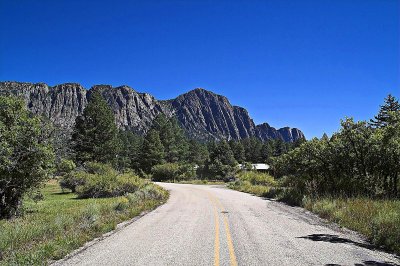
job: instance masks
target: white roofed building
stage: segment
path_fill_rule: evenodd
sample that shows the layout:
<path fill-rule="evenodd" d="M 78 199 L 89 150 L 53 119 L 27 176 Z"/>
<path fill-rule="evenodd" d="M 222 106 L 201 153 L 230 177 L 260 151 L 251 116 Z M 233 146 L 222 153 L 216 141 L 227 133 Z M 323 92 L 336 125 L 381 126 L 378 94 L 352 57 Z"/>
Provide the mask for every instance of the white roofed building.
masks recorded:
<path fill-rule="evenodd" d="M 248 164 L 250 165 L 243 164 L 239 164 L 239 168 L 242 170 L 249 170 L 246 167 L 251 165 L 252 169 L 252 170 L 261 171 L 266 171 L 271 168 L 270 167 L 268 164 L 262 163 L 258 163 L 254 164 Z"/>

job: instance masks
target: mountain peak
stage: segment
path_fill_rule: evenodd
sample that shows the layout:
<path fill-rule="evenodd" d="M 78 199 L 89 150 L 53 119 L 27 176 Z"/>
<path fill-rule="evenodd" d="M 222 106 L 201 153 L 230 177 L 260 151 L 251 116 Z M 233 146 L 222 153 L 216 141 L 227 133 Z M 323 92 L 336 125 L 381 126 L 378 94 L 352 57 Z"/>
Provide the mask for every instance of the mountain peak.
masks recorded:
<path fill-rule="evenodd" d="M 111 85 L 94 85 L 88 91 L 77 83 L 66 83 L 50 87 L 43 83 L 0 82 L 0 95 L 11 94 L 22 97 L 31 111 L 36 114 L 44 115 L 56 124 L 69 132 L 74 125 L 76 117 L 82 114 L 93 91 L 99 91 L 107 101 L 115 115 L 115 120 L 118 127 L 144 134 L 150 127 L 154 118 L 159 114 L 164 114 L 168 116 L 175 116 L 190 137 L 200 140 L 221 139 L 241 139 L 251 137 L 256 137 L 262 140 L 273 139 L 280 139 L 291 142 L 305 136 L 300 130 L 288 127 L 276 129 L 265 123 L 256 126 L 245 108 L 232 105 L 226 97 L 207 90 L 203 88 L 196 88 L 173 99 L 166 101 L 158 101 L 151 95 L 147 93 L 139 93 L 127 85 L 115 87 Z"/>

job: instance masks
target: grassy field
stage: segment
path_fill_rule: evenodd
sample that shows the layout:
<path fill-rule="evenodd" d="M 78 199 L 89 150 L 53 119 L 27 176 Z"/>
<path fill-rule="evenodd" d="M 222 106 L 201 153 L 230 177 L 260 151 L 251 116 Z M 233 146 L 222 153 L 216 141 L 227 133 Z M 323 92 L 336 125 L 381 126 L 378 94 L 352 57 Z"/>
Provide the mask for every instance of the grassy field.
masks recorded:
<path fill-rule="evenodd" d="M 386 250 L 395 252 L 396 254 L 400 254 L 400 200 L 377 200 L 365 198 L 323 198 L 315 199 L 305 198 L 300 205 L 305 208 L 317 214 L 321 217 L 345 227 L 358 232 L 366 236 L 371 243 Z M 279 192 L 280 190 L 270 186 L 262 185 L 254 185 L 247 181 L 239 181 L 228 184 L 229 188 L 248 193 L 263 197 L 273 197 L 284 202 L 288 197 L 287 192 L 283 197 Z M 296 201 L 290 201 L 291 204 Z"/>
<path fill-rule="evenodd" d="M 145 211 L 154 209 L 168 199 L 168 192 L 150 183 L 142 189 L 126 197 L 94 199 L 77 199 L 75 194 L 62 192 L 57 182 L 51 180 L 43 190 L 44 200 L 36 203 L 28 199 L 24 202 L 24 210 L 25 214 L 21 217 L 11 220 L 0 220 L 0 265 L 41 265 L 52 260 L 60 259 L 73 250 L 81 246 L 86 242 L 114 229 L 118 223 L 136 216 Z"/>

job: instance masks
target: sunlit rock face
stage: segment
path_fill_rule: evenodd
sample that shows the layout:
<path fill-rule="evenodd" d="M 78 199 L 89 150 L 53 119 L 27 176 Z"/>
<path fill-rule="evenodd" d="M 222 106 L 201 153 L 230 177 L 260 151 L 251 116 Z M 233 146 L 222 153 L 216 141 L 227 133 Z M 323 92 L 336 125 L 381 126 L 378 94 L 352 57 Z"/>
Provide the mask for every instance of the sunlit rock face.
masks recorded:
<path fill-rule="evenodd" d="M 82 114 L 93 92 L 98 91 L 102 94 L 114 112 L 116 124 L 120 128 L 143 134 L 150 128 L 153 119 L 159 114 L 164 114 L 170 117 L 175 117 L 190 137 L 204 141 L 208 140 L 233 139 L 241 139 L 251 137 L 256 137 L 262 140 L 275 139 L 281 139 L 287 142 L 293 142 L 305 136 L 299 129 L 286 127 L 277 130 L 266 123 L 256 126 L 245 108 L 232 106 L 227 98 L 203 89 L 196 89 L 170 100 L 160 101 L 147 93 L 140 93 L 127 86 L 113 87 L 109 85 L 96 85 L 87 90 L 77 83 L 66 83 L 51 87 L 44 83 L 0 82 L 0 95 L 15 95 L 24 99 L 29 110 L 36 114 L 43 115 L 48 118 L 57 126 L 70 132 L 77 116 Z"/>

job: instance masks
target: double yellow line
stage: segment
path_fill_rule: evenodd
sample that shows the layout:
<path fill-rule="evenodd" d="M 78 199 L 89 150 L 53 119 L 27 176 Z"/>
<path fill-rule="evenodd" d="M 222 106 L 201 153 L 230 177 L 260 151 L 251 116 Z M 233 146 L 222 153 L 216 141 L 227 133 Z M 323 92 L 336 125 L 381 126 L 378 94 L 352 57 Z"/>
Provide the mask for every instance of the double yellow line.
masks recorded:
<path fill-rule="evenodd" d="M 228 248 L 230 257 L 230 262 L 231 266 L 238 266 L 236 258 L 233 244 L 232 239 L 230 232 L 228 220 L 225 210 L 225 209 L 219 200 L 219 199 L 212 195 L 211 193 L 207 192 L 208 196 L 214 207 L 215 226 L 215 230 L 214 253 L 214 264 L 215 266 L 219 266 L 220 256 L 220 248 L 219 219 L 218 206 L 223 214 L 223 220 L 225 228 L 226 235 Z"/>

